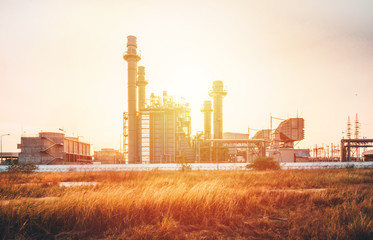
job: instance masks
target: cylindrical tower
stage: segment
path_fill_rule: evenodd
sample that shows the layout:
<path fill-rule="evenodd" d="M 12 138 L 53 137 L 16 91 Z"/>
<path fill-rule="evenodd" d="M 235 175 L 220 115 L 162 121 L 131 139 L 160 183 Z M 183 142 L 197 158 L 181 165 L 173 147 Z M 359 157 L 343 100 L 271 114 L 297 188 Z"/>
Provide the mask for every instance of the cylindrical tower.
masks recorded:
<path fill-rule="evenodd" d="M 200 111 L 204 113 L 204 135 L 205 139 L 211 139 L 211 114 L 213 110 L 212 109 L 212 105 L 211 101 L 207 100 L 208 101 L 204 101 L 203 107 Z"/>
<path fill-rule="evenodd" d="M 223 135 L 223 97 L 227 95 L 227 91 L 224 90 L 224 88 L 223 81 L 219 80 L 213 82 L 212 90 L 210 91 L 209 96 L 213 98 L 213 113 L 214 111 L 213 117 L 214 115 L 213 121 L 214 135 L 214 139 L 222 139 Z"/>
<path fill-rule="evenodd" d="M 137 53 L 137 42 L 135 36 L 127 36 L 127 50 L 124 54 L 123 58 L 128 64 L 128 163 L 137 163 L 137 123 L 136 110 L 137 112 L 136 105 L 136 97 L 137 64 L 141 57 Z"/>
<path fill-rule="evenodd" d="M 146 108 L 145 107 L 146 90 L 146 86 L 148 83 L 145 78 L 145 67 L 143 66 L 139 66 L 138 69 L 138 78 L 137 82 L 138 90 L 138 107 L 139 111 L 141 111 Z"/>

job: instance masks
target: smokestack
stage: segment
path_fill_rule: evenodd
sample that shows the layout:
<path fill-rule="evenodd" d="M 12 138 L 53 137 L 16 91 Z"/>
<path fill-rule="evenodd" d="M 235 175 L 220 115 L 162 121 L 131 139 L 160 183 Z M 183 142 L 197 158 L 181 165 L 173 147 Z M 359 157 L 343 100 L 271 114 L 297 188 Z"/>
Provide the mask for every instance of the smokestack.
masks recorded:
<path fill-rule="evenodd" d="M 211 101 L 207 100 L 208 101 L 204 101 L 203 107 L 200 111 L 204 113 L 204 131 L 205 139 L 211 139 L 211 114 L 213 110 L 212 109 L 212 105 Z"/>
<path fill-rule="evenodd" d="M 137 112 L 136 105 L 136 91 L 137 69 L 137 63 L 141 58 L 137 53 L 137 41 L 135 36 L 127 36 L 127 50 L 124 54 L 123 58 L 128 64 L 128 163 L 137 163 L 137 123 L 136 110 Z"/>
<path fill-rule="evenodd" d="M 214 139 L 222 139 L 223 135 L 223 100 L 222 102 L 223 97 L 227 95 L 227 91 L 224 90 L 223 81 L 219 80 L 213 82 L 212 90 L 210 91 L 209 96 L 213 98 L 213 113 L 214 111 L 213 117 L 214 115 L 213 121 L 214 135 Z"/>
<path fill-rule="evenodd" d="M 146 108 L 145 107 L 146 90 L 146 86 L 148 83 L 145 79 L 145 67 L 143 66 L 139 66 L 138 69 L 138 79 L 137 83 L 138 89 L 138 107 L 139 111 L 141 111 Z"/>

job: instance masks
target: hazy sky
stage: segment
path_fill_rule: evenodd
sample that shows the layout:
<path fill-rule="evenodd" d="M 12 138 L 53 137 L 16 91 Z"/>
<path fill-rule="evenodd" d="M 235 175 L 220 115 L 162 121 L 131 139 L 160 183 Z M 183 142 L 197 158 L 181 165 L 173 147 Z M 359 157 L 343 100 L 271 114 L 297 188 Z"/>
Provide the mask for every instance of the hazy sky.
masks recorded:
<path fill-rule="evenodd" d="M 348 115 L 353 120 L 359 114 L 362 135 L 373 139 L 373 0 L 338 0 L 250 1 L 246 0 L 176 1 L 106 1 L 0 0 L 0 134 L 10 133 L 11 137 L 3 137 L 3 151 L 15 151 L 22 132 L 28 135 L 42 131 L 55 131 L 63 127 L 68 135 L 84 136 L 83 140 L 93 143 L 95 149 L 110 147 L 119 148 L 122 128 L 122 112 L 127 109 L 127 65 L 121 56 L 126 48 L 126 35 L 138 36 L 138 46 L 142 53 L 141 65 L 145 65 L 148 80 L 147 93 L 154 92 L 160 95 L 164 89 L 171 95 L 185 97 L 192 107 L 192 132 L 203 130 L 203 116 L 200 110 L 204 100 L 209 99 L 208 92 L 213 80 L 223 80 L 229 92 L 224 101 L 224 131 L 247 132 L 247 128 L 269 128 L 270 114 L 282 118 L 299 116 L 305 118 L 305 139 L 299 146 L 305 147 L 321 144 L 338 143 L 346 126 Z"/>

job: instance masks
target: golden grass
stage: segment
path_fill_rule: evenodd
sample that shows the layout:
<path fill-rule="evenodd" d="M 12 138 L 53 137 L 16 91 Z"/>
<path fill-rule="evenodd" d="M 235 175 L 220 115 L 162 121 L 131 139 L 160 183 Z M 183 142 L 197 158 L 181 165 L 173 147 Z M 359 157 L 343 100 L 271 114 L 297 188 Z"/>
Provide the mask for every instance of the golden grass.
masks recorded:
<path fill-rule="evenodd" d="M 0 200 L 18 199 L 0 208 L 0 238 L 37 239 L 165 239 L 281 239 L 373 239 L 373 190 L 373 171 L 368 169 L 345 169 L 343 170 L 306 170 L 251 172 L 240 171 L 222 172 L 205 171 L 185 172 L 119 172 L 10 174 L 4 173 L 0 175 Z M 100 183 L 94 186 L 59 187 L 58 183 L 64 181 L 92 181 Z M 59 197 L 52 201 L 38 201 L 23 199 L 29 197 Z"/>

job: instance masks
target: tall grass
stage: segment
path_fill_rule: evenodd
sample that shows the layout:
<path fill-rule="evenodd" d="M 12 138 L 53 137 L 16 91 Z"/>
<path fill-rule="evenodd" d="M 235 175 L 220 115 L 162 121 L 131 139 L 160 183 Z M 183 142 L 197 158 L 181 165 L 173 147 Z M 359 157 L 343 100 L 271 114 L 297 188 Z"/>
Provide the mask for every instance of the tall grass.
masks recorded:
<path fill-rule="evenodd" d="M 60 197 L 56 200 L 44 201 L 25 200 L 11 202 L 7 205 L 0 206 L 0 238 L 36 238 L 79 239 L 83 238 L 140 239 L 196 239 L 243 238 L 266 239 L 373 239 L 373 196 L 372 192 L 373 174 L 371 170 L 348 169 L 350 170 L 304 170 L 252 172 L 212 172 L 208 171 L 184 172 L 119 172 L 81 173 L 39 173 L 22 175 L 1 174 L 0 195 L 2 199 L 12 199 L 21 197 Z M 98 181 L 100 185 L 65 188 L 58 187 L 57 183 L 62 181 Z M 309 189 L 306 191 L 288 191 L 290 190 Z M 313 192 L 314 188 L 326 190 Z M 30 183 L 25 186 L 18 183 Z"/>

